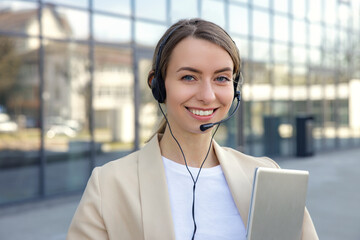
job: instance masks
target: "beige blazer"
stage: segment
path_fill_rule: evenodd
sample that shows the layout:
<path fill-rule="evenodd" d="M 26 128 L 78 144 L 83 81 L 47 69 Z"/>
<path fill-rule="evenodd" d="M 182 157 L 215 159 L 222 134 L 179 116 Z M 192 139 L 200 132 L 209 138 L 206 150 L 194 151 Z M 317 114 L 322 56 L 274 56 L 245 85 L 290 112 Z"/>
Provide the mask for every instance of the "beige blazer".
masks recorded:
<path fill-rule="evenodd" d="M 157 135 L 151 141 L 140 150 L 120 159 L 108 163 L 103 166 L 94 169 L 85 190 L 79 205 L 72 220 L 66 240 L 83 240 L 87 239 L 100 240 L 106 239 L 127 240 L 175 240 L 169 197 L 165 173 Z M 246 228 L 252 188 L 252 181 L 255 168 L 260 166 L 278 168 L 275 162 L 267 158 L 257 158 L 246 155 L 229 148 L 221 147 L 214 141 L 214 149 L 222 168 L 234 200 Z M 318 239 L 314 226 L 306 209 L 305 212 L 303 226 L 303 239 L 309 240 Z"/>

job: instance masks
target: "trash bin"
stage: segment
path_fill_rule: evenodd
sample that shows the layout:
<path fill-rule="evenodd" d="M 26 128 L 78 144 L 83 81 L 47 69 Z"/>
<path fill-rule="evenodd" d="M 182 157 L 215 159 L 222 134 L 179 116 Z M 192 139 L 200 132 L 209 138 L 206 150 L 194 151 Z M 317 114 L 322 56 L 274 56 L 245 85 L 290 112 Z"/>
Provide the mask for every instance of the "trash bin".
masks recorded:
<path fill-rule="evenodd" d="M 279 132 L 280 121 L 280 117 L 276 116 L 264 116 L 263 118 L 264 134 L 263 138 L 264 150 L 264 154 L 267 156 L 276 156 L 280 155 L 280 142 L 281 140 Z"/>
<path fill-rule="evenodd" d="M 301 157 L 312 156 L 314 153 L 314 146 L 313 133 L 314 117 L 311 115 L 300 115 L 296 117 L 296 156 Z"/>

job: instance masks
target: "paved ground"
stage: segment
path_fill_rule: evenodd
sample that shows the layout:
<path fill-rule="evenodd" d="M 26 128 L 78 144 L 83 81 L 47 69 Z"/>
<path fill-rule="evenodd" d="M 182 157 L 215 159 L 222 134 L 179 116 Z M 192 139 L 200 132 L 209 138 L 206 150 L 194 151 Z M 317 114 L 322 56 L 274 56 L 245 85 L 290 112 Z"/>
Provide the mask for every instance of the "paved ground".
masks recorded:
<path fill-rule="evenodd" d="M 276 159 L 282 168 L 299 169 L 308 170 L 310 174 L 307 205 L 316 227 L 321 240 L 360 240 L 360 233 L 360 149 L 351 149 L 318 154 L 312 157 L 306 158 Z M 66 233 L 73 214 L 80 198 L 79 194 L 65 197 L 51 199 L 24 204 L 20 206 L 13 206 L 5 208 L 0 208 L 0 240 L 56 240 L 65 239 Z"/>

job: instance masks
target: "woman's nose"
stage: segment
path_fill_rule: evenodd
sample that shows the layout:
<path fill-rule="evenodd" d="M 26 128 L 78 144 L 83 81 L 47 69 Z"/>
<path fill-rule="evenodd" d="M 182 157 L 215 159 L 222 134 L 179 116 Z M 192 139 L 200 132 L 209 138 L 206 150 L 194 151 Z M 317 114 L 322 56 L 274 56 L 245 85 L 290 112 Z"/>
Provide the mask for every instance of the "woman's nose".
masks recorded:
<path fill-rule="evenodd" d="M 216 97 L 214 89 L 214 85 L 213 87 L 210 80 L 209 82 L 208 80 L 206 81 L 201 81 L 203 82 L 199 85 L 198 92 L 197 97 L 198 95 L 198 100 L 202 101 L 206 104 L 211 102 L 211 101 L 215 100 Z"/>

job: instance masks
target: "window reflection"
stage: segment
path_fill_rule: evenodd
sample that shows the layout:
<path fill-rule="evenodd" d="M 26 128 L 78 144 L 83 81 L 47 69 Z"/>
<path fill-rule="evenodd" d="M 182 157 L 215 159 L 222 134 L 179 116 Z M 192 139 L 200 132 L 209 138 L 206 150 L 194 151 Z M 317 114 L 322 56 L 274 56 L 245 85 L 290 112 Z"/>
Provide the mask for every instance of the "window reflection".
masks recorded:
<path fill-rule="evenodd" d="M 248 27 L 249 23 L 248 18 L 248 9 L 241 7 L 233 5 L 229 7 L 229 26 L 230 32 L 232 32 L 240 34 L 247 35 L 249 34 Z"/>
<path fill-rule="evenodd" d="M 288 60 L 289 50 L 288 45 L 282 44 L 273 44 L 273 51 L 274 61 L 277 62 L 288 62 Z"/>
<path fill-rule="evenodd" d="M 269 39 L 270 29 L 269 20 L 270 22 L 269 14 L 266 12 L 254 10 L 253 13 L 253 32 L 254 36 Z"/>
<path fill-rule="evenodd" d="M 253 5 L 254 5 L 262 7 L 267 8 L 269 7 L 269 0 L 252 0 Z"/>
<path fill-rule="evenodd" d="M 278 64 L 274 65 L 273 73 L 274 81 L 274 85 L 289 85 L 289 68 L 287 64 Z M 282 89 L 280 90 L 279 88 L 279 91 L 285 91 L 282 95 L 288 96 L 288 90 Z"/>
<path fill-rule="evenodd" d="M 293 47 L 292 50 L 292 58 L 294 63 L 296 63 L 305 64 L 307 60 L 307 49 L 303 47 Z"/>
<path fill-rule="evenodd" d="M 338 0 L 326 0 L 328 1 L 323 1 L 324 5 L 324 7 L 323 8 L 327 10 L 325 11 L 324 12 L 324 19 L 327 24 L 329 24 L 334 25 L 336 22 L 336 1 Z"/>
<path fill-rule="evenodd" d="M 225 27 L 225 9 L 224 3 L 223 1 L 211 0 L 203 0 L 202 3 L 202 10 L 201 14 L 202 18 L 213 22 L 217 24 L 222 27 Z"/>
<path fill-rule="evenodd" d="M 273 1 L 274 9 L 275 10 L 281 12 L 287 13 L 288 11 L 288 0 L 275 0 L 277 1 Z"/>
<path fill-rule="evenodd" d="M 322 29 L 321 25 L 319 24 L 310 24 L 309 29 L 309 41 L 310 45 L 317 47 L 321 46 L 323 42 Z"/>
<path fill-rule="evenodd" d="M 80 45 L 72 43 L 63 43 L 48 41 L 45 47 L 45 66 L 44 70 L 45 86 L 43 95 L 44 101 L 44 110 L 45 120 L 44 124 L 46 159 L 47 163 L 46 176 L 46 193 L 51 194 L 68 191 L 81 189 L 84 185 L 88 177 L 89 169 L 90 165 L 88 160 L 90 151 L 89 116 L 88 112 L 90 99 L 89 86 L 89 78 L 87 69 L 88 61 L 87 63 L 88 50 L 86 45 Z"/>
<path fill-rule="evenodd" d="M 268 61 L 269 59 L 269 43 L 267 42 L 257 41 L 253 41 L 252 47 L 253 51 L 253 59 L 259 61 Z"/>
<path fill-rule="evenodd" d="M 306 12 L 306 1 L 298 1 L 294 0 L 296 1 L 292 1 L 292 12 L 294 16 L 298 18 L 302 18 L 302 20 L 305 16 Z"/>
<path fill-rule="evenodd" d="M 30 35 L 35 36 L 39 34 L 39 26 L 38 21 L 37 4 L 33 3 L 14 1 L 0 1 L 0 31 L 9 32 L 24 33 Z M 24 24 L 25 21 L 29 24 Z M 23 19 L 20 21 L 17 19 Z"/>
<path fill-rule="evenodd" d="M 135 6 L 135 13 L 137 17 L 146 18 L 155 20 L 164 21 L 166 20 L 166 0 L 150 0 L 152 1 L 144 0 L 137 0 Z"/>
<path fill-rule="evenodd" d="M 86 7 L 88 7 L 88 0 L 42 0 L 45 2 L 52 3 L 65 4 L 71 6 Z"/>
<path fill-rule="evenodd" d="M 274 18 L 274 39 L 279 41 L 288 42 L 289 36 L 288 30 L 289 28 L 289 22 L 287 17 L 279 16 L 280 15 L 275 15 Z"/>
<path fill-rule="evenodd" d="M 311 22 L 320 22 L 321 20 L 322 0 L 311 0 L 311 2 L 308 7 L 309 9 L 308 13 L 308 17 Z"/>
<path fill-rule="evenodd" d="M 134 76 L 132 70 L 132 55 L 130 50 L 99 45 L 95 49 L 95 63 L 93 99 L 93 108 L 95 119 L 94 123 L 95 127 L 95 140 L 98 149 L 96 159 L 98 165 L 103 164 L 108 161 L 118 158 L 127 151 L 133 150 L 134 134 L 134 105 L 133 98 Z"/>
<path fill-rule="evenodd" d="M 131 39 L 131 22 L 127 19 L 116 18 L 108 16 L 100 15 L 96 14 L 94 17 L 94 37 L 96 41 L 108 42 L 113 43 L 130 43 Z"/>
<path fill-rule="evenodd" d="M 297 44 L 304 45 L 306 44 L 306 36 L 307 38 L 306 29 L 306 25 L 304 21 L 300 21 L 294 20 L 293 23 L 293 31 L 292 29 L 293 35 L 293 42 Z"/>
<path fill-rule="evenodd" d="M 17 48 L 18 45 L 31 46 L 30 42 L 34 42 L 38 40 L 30 38 L 26 39 L 0 36 L 0 143 L 0 204 L 18 200 L 30 198 L 36 196 L 39 190 L 39 180 L 38 176 L 39 172 L 40 151 L 39 100 L 38 59 L 38 50 L 30 47 L 26 49 L 22 48 Z"/>
<path fill-rule="evenodd" d="M 122 14 L 126 15 L 130 15 L 131 11 L 131 5 L 130 1 L 132 0 L 122 0 L 118 1 L 108 0 L 93 0 L 93 7 L 95 11 L 104 11 L 109 12 Z"/>
<path fill-rule="evenodd" d="M 293 84 L 296 85 L 305 85 L 306 83 L 306 77 L 307 71 L 305 67 L 306 66 L 297 66 L 293 68 Z M 299 96 L 300 98 L 304 98 L 304 96 L 302 92 Z"/>
<path fill-rule="evenodd" d="M 42 16 L 43 32 L 44 36 L 53 38 L 62 39 L 87 39 L 89 35 L 89 20 L 88 13 L 84 11 L 75 10 L 66 8 L 58 7 L 53 6 L 55 5 L 47 5 L 43 9 Z"/>
<path fill-rule="evenodd" d="M 244 61 L 244 59 L 248 59 L 249 55 L 249 41 L 247 39 L 243 38 L 235 38 L 237 37 L 233 38 L 233 39 L 237 46 L 239 50 L 242 61 Z"/>
<path fill-rule="evenodd" d="M 158 41 L 162 35 L 166 30 L 166 27 L 162 25 L 156 25 L 143 22 L 136 22 L 135 38 L 138 45 L 151 46 L 151 47 L 155 46 Z"/>
<path fill-rule="evenodd" d="M 198 15 L 198 6 L 197 1 L 189 0 L 184 0 L 180 1 L 176 0 L 172 0 L 171 3 L 171 16 L 172 22 L 175 22 L 181 19 L 186 18 L 191 18 Z"/>

